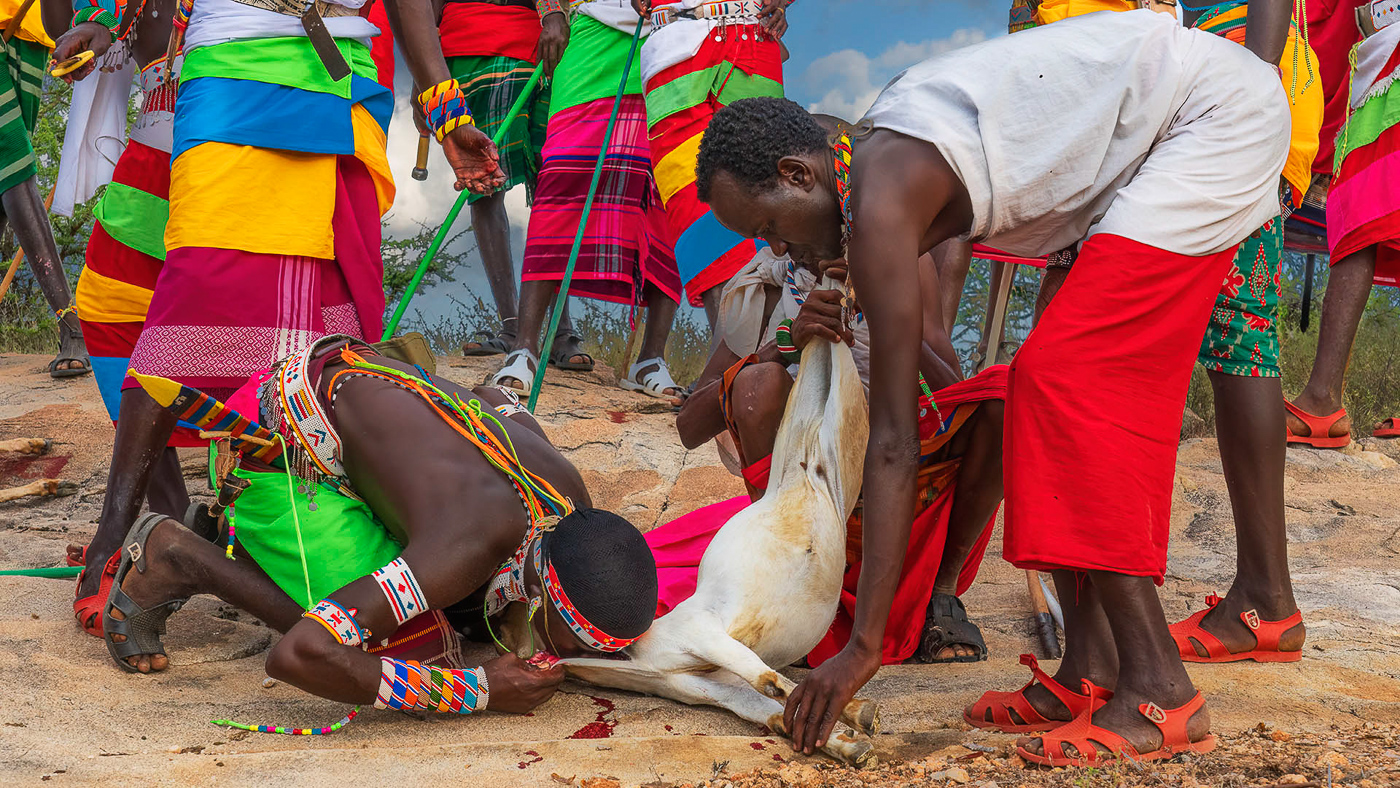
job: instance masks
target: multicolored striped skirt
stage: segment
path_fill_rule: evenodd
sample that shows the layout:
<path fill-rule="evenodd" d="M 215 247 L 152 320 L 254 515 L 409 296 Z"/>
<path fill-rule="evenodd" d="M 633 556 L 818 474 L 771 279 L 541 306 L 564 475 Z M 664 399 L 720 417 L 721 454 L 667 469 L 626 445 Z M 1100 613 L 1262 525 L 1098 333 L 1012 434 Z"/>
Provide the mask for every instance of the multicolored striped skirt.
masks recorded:
<path fill-rule="evenodd" d="M 164 262 L 152 294 L 145 326 L 131 354 L 130 369 L 173 379 L 223 400 L 254 374 L 327 334 L 343 333 L 377 339 L 381 331 L 385 299 L 382 287 L 381 217 L 395 198 L 384 145 L 393 96 L 374 80 L 377 72 L 367 46 L 344 39 L 335 42 L 354 72 L 347 80 L 331 81 L 306 38 L 245 39 L 197 49 L 185 55 L 175 113 Z M 230 119 L 229 107 L 239 107 L 236 122 Z"/>
<path fill-rule="evenodd" d="M 6 69 L 0 69 L 0 194 L 35 176 L 37 172 L 31 137 L 37 118 L 43 79 L 43 69 L 48 57 L 48 50 L 39 44 L 15 38 L 5 43 Z"/>
<path fill-rule="evenodd" d="M 122 386 L 132 352 L 143 329 L 150 301 L 165 260 L 164 233 L 169 209 L 170 153 L 130 140 L 115 167 L 112 180 L 94 211 L 95 225 L 86 250 L 85 264 L 76 287 L 75 297 L 98 388 L 110 417 L 115 424 L 118 415 Z M 192 429 L 177 429 L 167 443 L 172 446 L 199 446 L 207 444 Z"/>
<path fill-rule="evenodd" d="M 1400 71 L 1400 23 L 1377 32 L 1360 45 L 1357 57 L 1358 67 L 1352 76 L 1352 112 L 1337 142 L 1336 157 L 1338 168 L 1327 197 L 1327 229 L 1332 265 L 1365 248 L 1377 246 L 1374 283 L 1400 287 L 1400 177 Z"/>
<path fill-rule="evenodd" d="M 549 129 L 529 224 L 523 266 L 523 281 L 561 281 L 583 212 L 583 207 L 630 45 L 628 35 L 580 14 L 571 25 L 570 45 L 555 72 Z M 628 83 L 637 90 L 623 97 L 576 264 L 570 294 L 625 304 L 641 304 L 645 283 L 651 283 L 677 303 L 681 296 L 681 283 L 671 245 L 665 211 L 653 175 L 645 104 L 640 93 L 639 69 L 634 58 Z"/>
<path fill-rule="evenodd" d="M 611 145 L 606 157 L 575 268 L 569 294 L 625 304 L 640 304 L 644 283 L 652 283 L 674 301 L 680 302 L 681 283 L 670 243 L 666 215 L 652 173 L 646 125 L 646 109 L 641 96 L 627 96 L 622 99 Z M 562 111 L 552 119 L 529 223 L 523 266 L 522 281 L 562 280 L 582 214 L 584 203 L 613 103 L 612 99 L 601 99 Z"/>
<path fill-rule="evenodd" d="M 476 125 L 489 137 L 494 136 L 534 71 L 535 63 L 504 56 L 451 56 L 446 59 L 449 71 L 459 83 L 465 95 Z M 532 200 L 541 163 L 541 152 L 545 141 L 550 88 L 541 81 L 532 90 L 532 94 L 515 118 L 509 119 L 509 127 L 498 149 L 501 167 L 507 177 L 501 192 L 523 183 L 527 190 L 527 202 Z M 480 199 L 481 195 L 471 194 L 469 203 Z"/>
<path fill-rule="evenodd" d="M 700 305 L 703 292 L 723 285 L 757 253 L 755 243 L 722 226 L 706 205 L 698 200 L 695 183 L 695 166 L 701 138 L 713 115 L 722 107 L 739 99 L 762 96 L 783 97 L 781 47 L 755 24 L 713 27 L 694 54 L 644 76 L 647 111 L 656 179 L 666 208 L 679 272 L 691 304 Z M 651 50 L 680 42 L 681 26 L 706 24 L 703 20 L 679 20 L 654 33 L 647 42 L 643 63 L 673 60 Z"/>
<path fill-rule="evenodd" d="M 379 336 L 384 304 L 380 242 L 380 218 L 373 182 L 365 166 L 353 156 L 337 156 L 335 201 L 332 221 L 333 255 L 324 257 L 201 246 L 170 247 L 155 287 L 144 328 L 132 352 L 131 369 L 173 379 L 224 400 L 252 375 L 325 335 Z M 244 151 L 267 155 L 257 169 L 265 177 L 277 177 L 277 152 L 247 147 Z M 176 160 L 171 181 L 178 189 L 186 156 Z M 256 232 L 257 224 L 250 222 L 248 233 Z M 136 385 L 129 377 L 123 387 Z"/>

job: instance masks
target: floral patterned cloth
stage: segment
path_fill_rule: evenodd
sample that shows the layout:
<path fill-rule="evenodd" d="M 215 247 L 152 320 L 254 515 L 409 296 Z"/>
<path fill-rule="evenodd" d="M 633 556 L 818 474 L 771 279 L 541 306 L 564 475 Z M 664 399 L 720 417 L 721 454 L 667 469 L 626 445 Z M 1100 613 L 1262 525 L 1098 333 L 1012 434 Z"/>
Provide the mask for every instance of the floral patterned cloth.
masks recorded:
<path fill-rule="evenodd" d="M 1278 303 L 1281 291 L 1281 259 L 1283 247 L 1283 223 L 1279 217 L 1271 220 L 1241 243 L 1215 304 L 1197 360 L 1208 370 L 1249 377 L 1279 377 Z"/>

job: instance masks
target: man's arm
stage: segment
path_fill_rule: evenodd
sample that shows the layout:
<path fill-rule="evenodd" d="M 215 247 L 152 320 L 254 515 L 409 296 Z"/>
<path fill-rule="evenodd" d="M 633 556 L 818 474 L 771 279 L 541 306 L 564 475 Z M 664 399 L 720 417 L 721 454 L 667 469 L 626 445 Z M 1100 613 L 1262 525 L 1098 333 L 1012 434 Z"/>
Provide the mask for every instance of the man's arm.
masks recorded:
<path fill-rule="evenodd" d="M 720 405 L 720 391 L 723 373 L 741 359 L 721 340 L 715 343 L 715 348 L 692 393 L 686 400 L 677 416 L 676 427 L 685 449 L 694 449 L 723 432 L 726 428 Z"/>
<path fill-rule="evenodd" d="M 267 674 L 315 695 L 346 703 L 371 704 L 379 693 L 382 670 L 381 658 L 354 646 L 341 644 L 320 622 L 305 617 L 292 627 L 269 655 Z M 454 603 L 484 583 L 495 569 L 495 558 L 512 550 L 515 546 L 478 539 L 465 539 L 444 534 L 443 539 L 412 541 L 401 556 L 420 587 L 430 610 Z M 510 653 L 484 663 L 490 693 L 488 709 L 523 714 L 549 698 L 565 677 L 562 666 L 542 670 L 531 667 Z M 330 596 L 333 601 L 352 612 L 356 621 L 376 641 L 395 631 L 399 625 L 385 595 L 371 576 L 359 578 Z"/>
<path fill-rule="evenodd" d="M 1283 54 L 1289 32 L 1293 4 L 1287 0 L 1247 0 L 1248 13 L 1246 23 L 1245 46 L 1270 65 L 1278 64 Z"/>
<path fill-rule="evenodd" d="M 436 21 L 436 12 L 432 0 L 385 0 L 386 13 L 396 40 L 400 46 L 418 89 L 426 90 L 452 78 L 442 53 Z M 460 190 L 465 188 L 477 193 L 489 193 L 504 183 L 504 174 L 500 168 L 498 152 L 484 133 L 473 125 L 460 125 L 442 137 L 443 151 L 458 178 L 454 187 Z"/>
<path fill-rule="evenodd" d="M 851 637 L 841 652 L 809 674 L 790 696 L 783 716 L 796 748 L 809 755 L 825 743 L 841 711 L 880 667 L 883 635 L 903 561 L 913 518 L 918 449 L 916 388 L 921 343 L 922 297 L 917 261 L 930 229 L 954 195 L 951 170 L 926 144 L 901 138 L 867 142 L 857 148 L 852 191 L 856 198 L 855 227 L 849 246 L 849 271 L 869 325 L 871 338 L 870 433 L 864 468 L 864 507 L 863 558 L 856 596 L 856 609 Z"/>

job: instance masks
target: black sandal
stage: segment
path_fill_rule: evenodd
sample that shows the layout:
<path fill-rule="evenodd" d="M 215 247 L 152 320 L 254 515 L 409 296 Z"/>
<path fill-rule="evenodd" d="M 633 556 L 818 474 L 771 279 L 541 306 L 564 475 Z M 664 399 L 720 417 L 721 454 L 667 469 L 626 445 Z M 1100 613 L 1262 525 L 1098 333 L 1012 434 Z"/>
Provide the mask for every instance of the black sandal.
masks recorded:
<path fill-rule="evenodd" d="M 549 364 L 560 370 L 588 372 L 593 371 L 595 367 L 595 361 L 591 355 L 583 351 L 581 346 L 582 336 L 571 330 L 558 332 L 552 344 L 548 360 Z M 581 357 L 587 360 L 579 362 L 571 361 L 574 357 Z"/>
<path fill-rule="evenodd" d="M 123 580 L 134 566 L 138 572 L 144 573 L 146 567 L 145 544 L 155 526 L 169 518 L 164 515 L 149 512 L 136 523 L 119 553 L 121 559 L 110 589 L 108 600 L 103 613 L 103 638 L 113 659 L 122 670 L 129 673 L 139 673 L 139 669 L 126 661 L 130 656 L 167 654 L 160 637 L 166 632 L 165 620 L 184 605 L 187 599 L 170 600 L 148 608 L 140 608 L 122 589 Z M 122 635 L 127 639 L 120 643 L 113 641 L 113 635 Z M 114 610 L 122 613 L 124 619 L 116 619 L 111 614 Z"/>
<path fill-rule="evenodd" d="M 63 379 L 86 375 L 92 372 L 91 361 L 85 349 L 85 344 L 81 330 L 72 330 L 65 321 L 60 319 L 59 323 L 60 335 L 60 349 L 55 359 L 48 364 L 49 376 L 54 379 Z M 59 369 L 58 364 L 67 362 L 78 362 L 82 366 Z"/>
<path fill-rule="evenodd" d="M 507 353 L 514 347 L 517 335 L 514 329 L 517 319 L 513 318 L 503 319 L 499 332 L 476 331 L 469 342 L 477 347 L 469 347 L 464 343 L 463 350 L 463 356 L 475 357 L 499 355 Z"/>
<path fill-rule="evenodd" d="M 919 661 L 928 664 L 967 663 L 987 660 L 988 650 L 979 628 L 968 619 L 964 605 L 958 597 L 948 594 L 934 593 L 928 608 L 925 625 L 917 657 Z M 953 657 L 935 658 L 942 649 L 955 645 L 969 646 L 977 650 L 975 654 Z"/>

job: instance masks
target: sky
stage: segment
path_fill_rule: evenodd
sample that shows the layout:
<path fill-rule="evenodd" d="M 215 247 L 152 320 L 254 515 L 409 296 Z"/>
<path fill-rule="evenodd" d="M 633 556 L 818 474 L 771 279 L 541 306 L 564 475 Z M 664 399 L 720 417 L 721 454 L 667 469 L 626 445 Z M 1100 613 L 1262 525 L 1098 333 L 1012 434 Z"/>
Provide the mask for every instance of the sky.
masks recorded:
<path fill-rule="evenodd" d="M 788 9 L 789 29 L 784 39 L 791 57 L 783 66 L 787 96 L 813 111 L 823 112 L 854 121 L 866 111 L 887 81 L 907 67 L 928 58 L 1005 33 L 1009 3 L 980 0 L 798 0 Z M 437 146 L 433 145 L 427 182 L 410 180 L 417 143 L 407 104 L 411 81 L 401 58 L 396 75 L 398 106 L 389 133 L 389 156 L 399 193 L 388 220 L 391 235 L 415 234 L 420 223 L 437 227 L 455 199 L 448 166 Z M 454 275 L 456 281 L 425 289 L 409 309 L 431 319 L 454 311 L 450 296 L 467 288 L 489 300 L 489 293 L 474 251 Z M 522 185 L 507 193 L 506 204 L 512 227 L 512 251 L 518 273 L 529 214 Z M 459 220 L 460 227 L 469 223 L 469 213 L 464 210 Z M 470 245 L 470 233 L 461 242 Z"/>

